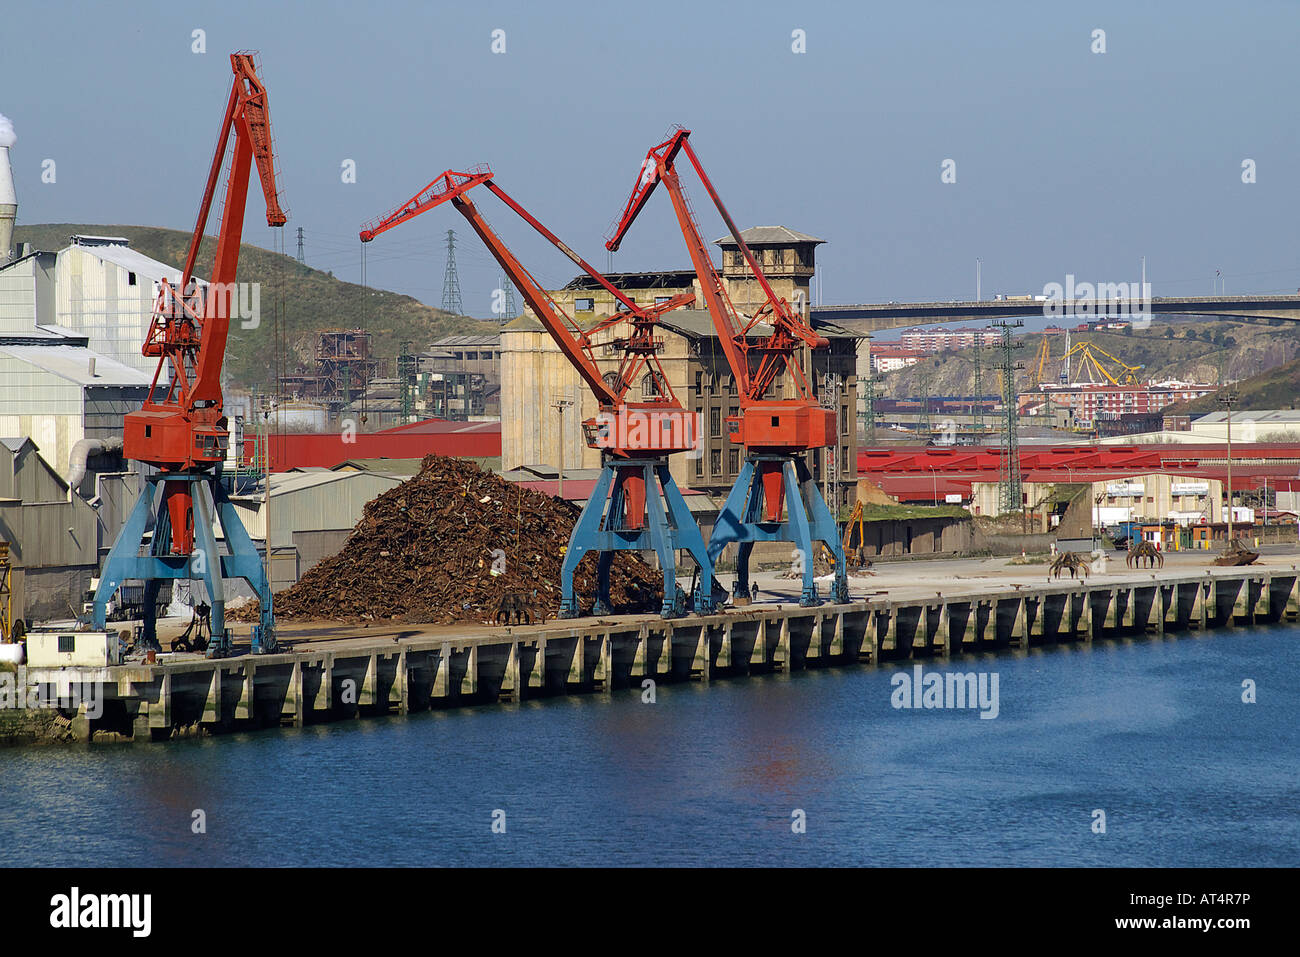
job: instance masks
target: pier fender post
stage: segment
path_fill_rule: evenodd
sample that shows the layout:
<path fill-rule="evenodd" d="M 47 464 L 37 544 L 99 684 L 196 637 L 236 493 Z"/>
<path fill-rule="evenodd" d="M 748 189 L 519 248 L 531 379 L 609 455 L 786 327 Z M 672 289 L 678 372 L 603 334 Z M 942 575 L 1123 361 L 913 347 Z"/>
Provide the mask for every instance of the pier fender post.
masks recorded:
<path fill-rule="evenodd" d="M 1126 629 L 1136 629 L 1137 625 L 1136 618 L 1136 605 L 1138 593 L 1137 586 L 1130 586 L 1125 592 L 1125 601 L 1122 622 L 1122 626 Z"/>
<path fill-rule="evenodd" d="M 1106 602 L 1103 620 L 1103 628 L 1111 632 L 1117 629 L 1119 624 L 1119 593 L 1117 587 L 1107 587 L 1102 591 Z"/>
<path fill-rule="evenodd" d="M 477 694 L 479 686 L 478 666 L 479 662 L 479 650 L 478 645 L 470 645 L 466 671 L 461 683 L 460 694 L 471 696 Z"/>
<path fill-rule="evenodd" d="M 834 613 L 834 625 L 828 654 L 831 658 L 842 656 L 844 652 L 844 631 L 846 611 L 840 610 Z M 788 620 L 785 628 L 788 634 Z"/>
<path fill-rule="evenodd" d="M 674 626 L 670 624 L 665 624 L 661 633 L 661 647 L 655 669 L 656 675 L 671 675 L 673 666 L 672 661 Z"/>
<path fill-rule="evenodd" d="M 251 662 L 246 661 L 242 663 L 243 675 L 240 687 L 240 693 L 235 705 L 234 716 L 236 720 L 252 720 L 255 714 L 254 688 L 256 668 Z"/>
<path fill-rule="evenodd" d="M 822 659 L 825 655 L 823 636 L 823 628 L 824 616 L 821 612 L 814 616 L 806 655 L 807 659 Z M 788 630 L 788 620 L 785 626 Z"/>
<path fill-rule="evenodd" d="M 857 661 L 862 662 L 878 663 L 878 648 L 879 642 L 878 629 L 874 609 L 868 607 L 864 617 L 864 627 L 861 640 L 857 650 Z"/>
<path fill-rule="evenodd" d="M 172 687 L 172 677 L 169 671 L 164 671 L 161 677 L 157 705 L 151 704 L 148 715 L 149 727 L 151 731 L 162 729 L 170 730 L 172 722 L 172 709 L 171 705 Z"/>
<path fill-rule="evenodd" d="M 201 719 L 202 724 L 215 724 L 221 721 L 221 688 L 224 671 L 221 666 L 213 667 Z"/>
<path fill-rule="evenodd" d="M 434 661 L 434 674 L 432 683 L 431 694 L 431 699 L 447 699 L 450 695 L 450 675 L 453 651 L 450 642 L 443 642 Z"/>
<path fill-rule="evenodd" d="M 732 664 L 731 645 L 732 623 L 728 621 L 724 624 L 721 645 L 716 661 L 716 666 L 729 668 Z"/>
<path fill-rule="evenodd" d="M 292 719 L 292 726 L 300 728 L 303 724 L 302 684 L 302 666 L 301 659 L 296 659 L 293 664 L 280 709 L 281 720 L 287 717 Z"/>
<path fill-rule="evenodd" d="M 791 637 L 789 617 L 785 616 L 780 621 L 776 646 L 774 653 L 774 662 L 782 672 L 788 673 L 792 667 Z"/>
<path fill-rule="evenodd" d="M 961 638 L 963 645 L 977 643 L 979 639 L 978 621 L 981 604 L 977 598 L 972 598 L 967 606 L 967 613 Z"/>
<path fill-rule="evenodd" d="M 566 678 L 566 683 L 572 685 L 582 685 L 585 681 L 585 636 L 577 633 L 574 637 L 574 644 L 568 674 Z"/>
<path fill-rule="evenodd" d="M 751 671 L 754 666 L 765 667 L 768 661 L 767 646 L 767 618 L 760 618 L 757 623 L 757 628 L 749 659 L 749 664 Z"/>
<path fill-rule="evenodd" d="M 395 696 L 399 714 L 405 715 L 409 713 L 409 680 L 407 650 L 404 646 L 398 655 L 393 685 L 390 695 L 390 702 Z"/>
<path fill-rule="evenodd" d="M 711 676 L 711 654 L 709 628 L 707 625 L 701 625 L 696 642 L 690 670 L 693 675 L 697 675 L 702 682 L 707 683 Z"/>
<path fill-rule="evenodd" d="M 930 623 L 932 607 L 929 603 L 920 603 L 916 626 L 912 636 L 910 655 L 915 655 L 915 649 L 919 648 L 929 652 L 932 639 L 932 629 Z"/>
<path fill-rule="evenodd" d="M 377 699 L 378 653 L 372 653 L 368 658 L 366 670 L 361 687 L 358 694 L 357 704 L 358 714 L 361 707 L 376 705 Z"/>
<path fill-rule="evenodd" d="M 1289 621 L 1294 621 L 1300 618 L 1300 575 L 1290 576 L 1290 583 L 1285 606 L 1285 618 Z"/>
<path fill-rule="evenodd" d="M 636 640 L 636 646 L 629 674 L 630 679 L 640 679 L 648 676 L 648 626 L 643 622 L 639 628 Z"/>
<path fill-rule="evenodd" d="M 543 689 L 545 685 L 545 660 L 547 643 L 545 638 L 538 638 L 533 664 L 528 676 L 527 687 L 531 689 Z"/>
<path fill-rule="evenodd" d="M 312 706 L 312 711 L 331 711 L 333 703 L 333 654 L 326 653 L 320 663 L 322 671 L 320 680 Z"/>
<path fill-rule="evenodd" d="M 939 618 L 934 641 L 943 657 L 948 658 L 951 653 L 950 643 L 951 625 L 949 603 L 945 601 L 940 606 Z"/>
<path fill-rule="evenodd" d="M 522 685 L 519 641 L 515 640 L 511 643 L 507 662 L 503 676 L 500 691 L 501 696 L 516 703 L 522 699 Z"/>
<path fill-rule="evenodd" d="M 1272 587 L 1271 574 L 1265 574 L 1258 580 L 1259 588 L 1252 614 L 1252 622 L 1267 621 L 1272 620 L 1272 604 L 1271 599 Z"/>
<path fill-rule="evenodd" d="M 1191 611 L 1189 616 L 1188 627 L 1204 630 L 1206 626 L 1206 595 L 1210 587 L 1210 582 L 1208 581 L 1195 583 L 1195 590 L 1193 596 Z"/>
<path fill-rule="evenodd" d="M 612 654 L 612 632 L 607 631 L 600 636 L 597 660 L 592 680 L 607 694 L 612 691 L 613 679 Z"/>
<path fill-rule="evenodd" d="M 1157 581 L 1153 597 L 1151 613 L 1154 620 L 1156 634 L 1163 636 L 1166 631 L 1168 615 L 1168 610 L 1171 587 Z"/>
<path fill-rule="evenodd" d="M 1045 629 L 1046 607 L 1048 597 L 1045 593 L 1035 600 L 1025 599 L 1028 639 L 1046 639 L 1048 636 Z"/>
<path fill-rule="evenodd" d="M 897 625 L 898 617 L 897 610 L 891 602 L 877 612 L 886 615 L 886 629 L 881 648 L 885 650 L 893 651 L 897 649 L 898 630 Z"/>

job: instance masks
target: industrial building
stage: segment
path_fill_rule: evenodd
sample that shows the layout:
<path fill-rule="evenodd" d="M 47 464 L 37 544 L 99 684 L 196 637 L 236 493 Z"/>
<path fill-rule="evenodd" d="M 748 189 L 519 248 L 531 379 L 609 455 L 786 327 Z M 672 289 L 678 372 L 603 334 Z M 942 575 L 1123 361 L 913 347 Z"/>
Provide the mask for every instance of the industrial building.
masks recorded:
<path fill-rule="evenodd" d="M 156 282 L 178 277 L 177 270 L 128 248 L 124 238 L 73 235 L 68 246 L 55 254 L 23 248 L 17 258 L 0 268 L 0 434 L 31 436 L 55 470 L 66 479 L 72 470 L 73 450 L 82 439 L 119 437 L 122 433 L 122 415 L 140 405 L 147 395 L 157 361 L 141 355 L 141 345 L 149 328 Z"/>
<path fill-rule="evenodd" d="M 1050 406 L 1068 409 L 1077 426 L 1090 427 L 1100 419 L 1117 419 L 1122 416 L 1156 413 L 1171 405 L 1201 397 L 1217 390 L 1218 385 L 1178 382 L 1161 382 L 1142 384 L 1105 384 L 1079 383 L 1068 385 L 1043 384 L 1038 391 L 1022 393 L 1019 398 L 1021 411 L 1030 414 L 1039 414 Z"/>
<path fill-rule="evenodd" d="M 1155 471 L 1123 476 L 1098 476 L 1086 471 L 1076 473 L 1059 472 L 1032 475 L 1022 485 L 1028 511 L 1041 517 L 1049 525 L 1050 510 L 1044 506 L 1052 501 L 1059 486 L 1087 483 L 1093 507 L 1093 522 L 1096 527 L 1112 526 L 1131 521 L 1185 525 L 1212 524 L 1223 521 L 1223 481 L 1183 473 Z M 972 482 L 971 512 L 978 515 L 996 515 L 999 511 L 999 483 L 995 481 Z"/>
<path fill-rule="evenodd" d="M 545 464 L 557 468 L 599 468 L 600 452 L 587 446 L 580 425 L 597 414 L 596 402 L 542 324 L 528 311 L 501 330 L 502 460 L 506 469 Z M 671 461 L 671 470 L 676 483 L 724 496 L 740 472 L 741 448 L 725 438 L 723 422 L 738 411 L 737 389 L 708 312 L 701 309 L 677 309 L 659 318 L 664 341 L 658 355 L 671 390 L 702 426 L 701 448 Z M 828 353 L 810 356 L 807 349 L 800 350 L 812 387 L 825 406 L 838 410 L 839 443 L 833 454 L 815 448 L 808 456 L 809 468 L 822 486 L 837 485 L 840 504 L 851 504 L 856 462 L 859 348 L 866 345 L 861 335 L 814 317 L 811 324 L 832 343 Z M 756 227 L 741 234 L 751 244 L 775 292 L 793 304 L 807 304 L 818 239 L 781 227 Z M 695 292 L 702 303 L 694 271 L 608 274 L 609 281 L 640 305 L 660 304 L 683 292 Z M 585 328 L 615 313 L 615 298 L 588 277 L 581 276 L 549 295 Z M 723 280 L 736 307 L 744 311 L 758 307 L 735 242 L 718 240 L 723 252 Z M 597 365 L 611 378 L 617 374 L 620 352 L 616 341 L 628 335 L 628 323 L 618 323 L 603 332 L 597 344 Z M 640 401 L 656 396 L 653 376 L 634 384 Z M 762 325 L 753 334 L 769 331 Z"/>
<path fill-rule="evenodd" d="M 0 540 L 8 543 L 12 563 L 11 586 L 15 611 L 29 617 L 68 616 L 70 602 L 78 601 L 97 568 L 100 537 L 95 509 L 85 500 L 71 492 L 68 484 L 42 455 L 30 437 L 0 438 Z"/>
<path fill-rule="evenodd" d="M 260 490 L 256 494 L 231 496 L 247 532 L 264 555 L 268 540 L 271 548 L 271 584 L 274 591 L 295 583 L 302 574 L 321 560 L 337 553 L 360 520 L 366 503 L 410 477 L 348 467 L 340 470 L 314 469 L 277 474 L 270 476 L 269 499 Z"/>

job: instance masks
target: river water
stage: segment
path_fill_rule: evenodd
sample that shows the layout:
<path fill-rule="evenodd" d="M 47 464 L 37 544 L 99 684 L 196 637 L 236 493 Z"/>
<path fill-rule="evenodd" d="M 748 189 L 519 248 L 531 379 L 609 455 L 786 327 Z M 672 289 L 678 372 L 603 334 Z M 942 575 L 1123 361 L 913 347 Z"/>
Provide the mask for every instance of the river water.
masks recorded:
<path fill-rule="evenodd" d="M 997 673 L 998 717 L 981 720 L 978 710 L 894 708 L 894 677 L 912 666 L 820 670 L 756 679 L 659 687 L 652 705 L 636 690 L 578 697 L 139 746 L 107 745 L 0 750 L 0 864 L 67 865 L 800 865 L 911 865 L 1294 866 L 1300 862 L 1300 628 L 1277 626 L 926 662 L 926 671 Z M 1245 680 L 1255 682 L 1257 703 L 1242 703 Z"/>

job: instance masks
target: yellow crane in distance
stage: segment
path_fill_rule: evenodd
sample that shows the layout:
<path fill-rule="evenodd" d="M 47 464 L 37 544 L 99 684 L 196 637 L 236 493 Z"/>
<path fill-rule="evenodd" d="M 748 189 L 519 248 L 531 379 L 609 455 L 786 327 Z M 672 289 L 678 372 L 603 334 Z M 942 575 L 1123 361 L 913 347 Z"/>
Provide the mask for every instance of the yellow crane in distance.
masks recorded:
<path fill-rule="evenodd" d="M 1077 384 L 1081 382 L 1116 385 L 1140 385 L 1138 375 L 1144 366 L 1127 364 L 1088 340 L 1074 344 L 1061 358 L 1063 362 L 1078 357 L 1077 365 L 1072 368 L 1078 371 L 1073 375 L 1071 384 Z M 1114 373 L 1108 366 L 1113 366 Z"/>

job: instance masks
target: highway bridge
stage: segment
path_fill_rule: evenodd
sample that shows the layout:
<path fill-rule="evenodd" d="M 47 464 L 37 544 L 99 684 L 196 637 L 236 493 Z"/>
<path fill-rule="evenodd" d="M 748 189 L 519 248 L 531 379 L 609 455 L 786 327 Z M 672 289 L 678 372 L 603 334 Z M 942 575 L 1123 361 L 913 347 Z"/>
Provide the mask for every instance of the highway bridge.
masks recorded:
<path fill-rule="evenodd" d="M 1028 298 L 974 301 L 928 302 L 811 306 L 813 319 L 835 322 L 856 331 L 865 332 L 939 323 L 980 322 L 995 319 L 1046 317 L 1066 326 L 1109 317 L 1127 319 L 1126 313 L 1205 316 L 1240 319 L 1279 319 L 1300 322 L 1300 295 L 1267 295 L 1261 296 L 1157 297 L 1146 300 L 1098 299 L 1055 302 L 1056 312 L 1047 311 L 1054 303 Z"/>

